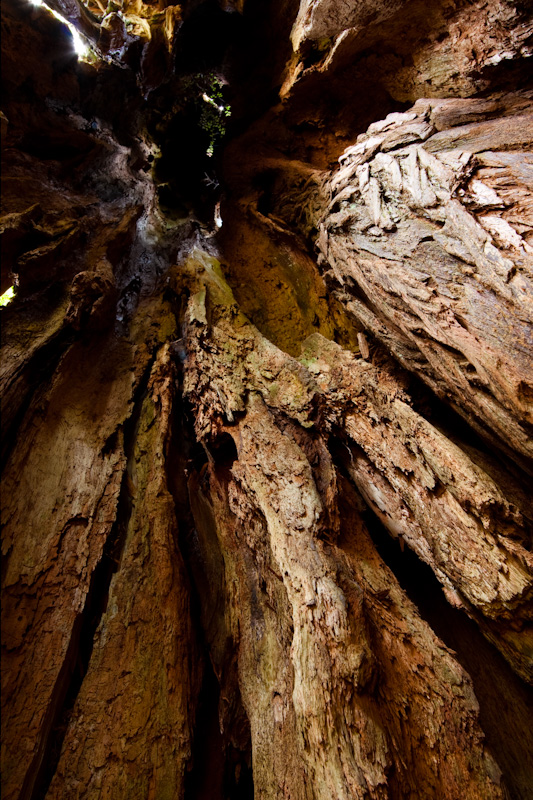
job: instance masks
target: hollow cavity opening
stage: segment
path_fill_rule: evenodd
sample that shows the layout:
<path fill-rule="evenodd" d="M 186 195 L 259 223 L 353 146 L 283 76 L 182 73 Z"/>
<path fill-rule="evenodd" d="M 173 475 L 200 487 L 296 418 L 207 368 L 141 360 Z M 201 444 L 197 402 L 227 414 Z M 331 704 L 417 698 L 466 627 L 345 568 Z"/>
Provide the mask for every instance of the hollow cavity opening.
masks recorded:
<path fill-rule="evenodd" d="M 13 285 L 6 290 L 0 297 L 0 307 L 5 307 L 14 299 L 15 295 L 15 286 Z"/>
<path fill-rule="evenodd" d="M 67 27 L 72 37 L 73 46 L 76 54 L 80 60 L 86 61 L 94 57 L 94 53 L 87 40 L 79 32 L 73 24 L 48 5 L 42 0 L 29 0 L 33 6 L 46 8 L 52 15 Z"/>

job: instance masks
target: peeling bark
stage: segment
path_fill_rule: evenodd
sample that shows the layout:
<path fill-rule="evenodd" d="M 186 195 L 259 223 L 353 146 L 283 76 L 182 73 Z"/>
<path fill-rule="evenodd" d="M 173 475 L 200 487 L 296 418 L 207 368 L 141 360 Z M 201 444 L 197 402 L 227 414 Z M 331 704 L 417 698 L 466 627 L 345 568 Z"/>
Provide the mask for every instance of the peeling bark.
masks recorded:
<path fill-rule="evenodd" d="M 187 363 L 186 389 L 195 402 L 198 436 L 208 437 L 224 429 L 235 441 L 237 457 L 223 480 L 212 463 L 207 480 L 213 519 L 219 521 L 219 539 L 223 553 L 239 553 L 241 564 L 230 567 L 239 577 L 239 595 L 230 605 L 238 614 L 241 691 L 251 724 L 254 756 L 254 785 L 257 796 L 330 797 L 332 790 L 340 797 L 386 797 L 398 790 L 404 796 L 456 797 L 459 790 L 472 797 L 500 797 L 498 772 L 480 743 L 467 753 L 456 744 L 465 735 L 472 746 L 476 736 L 476 707 L 466 675 L 418 616 L 372 548 L 349 487 L 342 480 L 340 486 L 324 440 L 310 432 L 310 413 L 315 387 L 309 372 L 267 343 L 269 361 L 253 364 L 261 344 L 249 349 L 250 336 L 258 336 L 216 282 L 209 297 L 210 316 L 206 314 L 205 290 L 195 294 L 189 307 L 189 341 L 194 347 Z M 420 726 L 416 755 L 405 750 L 398 722 L 404 718 Z M 440 761 L 450 765 L 438 777 L 426 771 L 427 760 L 421 752 L 442 746 Z M 276 666 L 290 654 L 291 674 L 284 677 Z M 217 400 L 203 389 L 206 373 L 216 387 Z M 287 381 L 291 397 L 301 397 L 297 407 L 285 405 Z M 279 595 L 283 587 L 288 621 L 283 620 Z M 387 626 L 374 615 L 384 606 L 387 610 Z M 273 769 L 282 746 L 284 770 Z M 250 682 L 253 662 L 261 677 Z M 342 525 L 338 515 L 339 494 L 342 498 Z M 295 376 L 299 373 L 300 392 L 295 391 Z M 292 760 L 300 769 L 290 769 Z M 284 642 L 285 657 L 279 653 Z"/>
<path fill-rule="evenodd" d="M 320 249 L 341 287 L 351 277 L 362 294 L 351 299 L 349 291 L 342 296 L 352 314 L 408 368 L 418 373 L 440 397 L 444 397 L 482 433 L 499 435 L 499 446 L 532 459 L 530 383 L 533 372 L 531 296 L 532 253 L 530 239 L 529 154 L 521 149 L 533 138 L 529 96 L 511 96 L 487 108 L 485 101 L 421 101 L 410 111 L 373 125 L 341 158 L 342 168 L 331 178 L 329 211 L 318 238 Z M 467 122 L 494 112 L 504 115 L 494 120 Z"/>
<path fill-rule="evenodd" d="M 166 485 L 165 461 L 170 443 L 170 421 L 175 382 L 173 366 L 167 343 L 158 352 L 140 410 L 135 432 L 135 443 L 127 470 L 126 491 L 130 492 L 128 518 L 117 523 L 125 527 L 123 548 L 116 554 L 118 570 L 112 578 L 105 612 L 95 635 L 92 655 L 80 694 L 71 713 L 59 763 L 46 797 L 92 797 L 99 793 L 109 797 L 177 797 L 183 795 L 184 773 L 190 759 L 191 728 L 194 706 L 191 702 L 198 692 L 194 653 L 195 645 L 190 620 L 186 572 L 176 545 L 178 532 L 172 497 Z"/>
<path fill-rule="evenodd" d="M 81 0 L 52 3 L 94 44 L 94 64 L 77 64 L 65 28 L 44 9 L 5 0 L 2 11 L 5 102 L 2 107 L 2 292 L 14 282 L 17 294 L 2 314 L 2 788 L 6 800 L 134 799 L 173 800 L 353 800 L 528 800 L 531 791 L 532 637 L 532 344 L 531 92 L 524 65 L 530 53 L 531 14 L 525 2 L 422 2 L 344 3 L 339 0 L 195 3 L 164 7 L 126 0 L 119 8 Z M 206 89 L 225 98 L 220 109 Z"/>
<path fill-rule="evenodd" d="M 75 669 L 83 613 L 94 590 L 95 571 L 104 557 L 104 549 L 112 540 L 127 457 L 124 445 L 124 426 L 131 413 L 135 390 L 150 362 L 149 327 L 151 321 L 149 314 L 138 330 L 141 343 L 94 340 L 89 347 L 80 342 L 65 355 L 60 373 L 37 408 L 39 425 L 31 415 L 4 470 L 3 552 L 4 566 L 3 640 L 5 649 L 2 664 L 6 682 L 3 691 L 3 739 L 8 750 L 4 767 L 4 790 L 8 798 L 26 773 L 25 796 L 31 797 L 33 783 L 38 777 L 52 727 L 66 695 L 69 681 Z M 20 759 L 20 743 L 24 741 L 25 759 Z M 27 532 L 23 538 L 18 533 L 21 529 Z M 28 704 L 28 692 L 32 697 L 32 704 Z M 38 481 L 38 494 L 33 481 Z"/>

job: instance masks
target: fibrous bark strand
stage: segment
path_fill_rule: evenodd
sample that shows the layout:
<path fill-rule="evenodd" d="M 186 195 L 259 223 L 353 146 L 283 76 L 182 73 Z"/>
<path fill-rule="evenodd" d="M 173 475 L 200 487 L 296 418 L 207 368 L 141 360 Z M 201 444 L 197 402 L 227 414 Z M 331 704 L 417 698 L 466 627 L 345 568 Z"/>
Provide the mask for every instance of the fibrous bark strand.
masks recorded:
<path fill-rule="evenodd" d="M 8 0 L 3 4 L 2 209 L 2 291 L 15 284 L 15 298 L 2 313 L 2 780 L 5 799 L 130 798 L 161 800 L 249 800 L 528 799 L 533 781 L 529 764 L 532 663 L 532 522 L 533 343 L 532 94 L 527 72 L 532 26 L 526 2 L 405 1 L 344 3 L 340 0 L 184 2 L 181 6 L 56 0 L 50 5 L 78 29 L 93 48 L 92 64 L 77 62 L 65 27 L 44 9 Z"/>

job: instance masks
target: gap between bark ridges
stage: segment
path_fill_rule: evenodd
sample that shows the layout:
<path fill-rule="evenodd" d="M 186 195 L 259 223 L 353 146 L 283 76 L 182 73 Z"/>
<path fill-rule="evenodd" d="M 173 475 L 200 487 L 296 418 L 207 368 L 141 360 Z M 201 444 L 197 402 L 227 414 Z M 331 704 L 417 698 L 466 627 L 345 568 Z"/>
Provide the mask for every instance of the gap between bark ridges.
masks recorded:
<path fill-rule="evenodd" d="M 109 588 L 113 574 L 118 570 L 132 506 L 130 480 L 128 470 L 134 450 L 137 427 L 152 368 L 156 358 L 153 354 L 134 394 L 130 416 L 123 424 L 123 445 L 126 461 L 118 501 L 115 521 L 104 546 L 102 556 L 92 575 L 83 610 L 76 619 L 65 658 L 54 688 L 37 753 L 28 771 L 21 791 L 20 800 L 44 800 L 60 759 L 62 743 L 68 726 L 68 720 L 89 665 L 96 631 L 107 606 Z"/>

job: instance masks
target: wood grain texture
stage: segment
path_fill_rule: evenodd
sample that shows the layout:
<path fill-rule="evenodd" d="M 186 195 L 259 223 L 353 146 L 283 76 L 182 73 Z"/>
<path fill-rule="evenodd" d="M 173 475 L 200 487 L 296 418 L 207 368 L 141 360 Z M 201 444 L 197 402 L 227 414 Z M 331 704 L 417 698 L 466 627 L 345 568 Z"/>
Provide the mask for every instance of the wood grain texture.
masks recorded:
<path fill-rule="evenodd" d="M 340 287 L 354 280 L 360 292 L 353 299 L 345 288 L 343 297 L 349 309 L 374 338 L 385 344 L 405 367 L 414 371 L 483 434 L 496 435 L 500 446 L 512 454 L 521 453 L 525 465 L 532 462 L 531 376 L 533 372 L 531 201 L 531 155 L 524 149 L 533 139 L 533 117 L 528 113 L 529 95 L 502 98 L 496 106 L 500 115 L 496 119 L 460 124 L 483 111 L 485 100 L 418 101 L 412 110 L 377 123 L 340 157 L 341 166 L 328 185 L 331 198 L 317 242 Z M 453 127 L 443 130 L 442 126 L 451 122 Z"/>
<path fill-rule="evenodd" d="M 302 356 L 305 366 L 263 342 L 267 360 L 260 359 L 261 336 L 237 310 L 212 261 L 197 257 L 191 266 L 205 287 L 191 298 L 188 312 L 186 391 L 194 404 L 198 433 L 208 449 L 216 448 L 217 436 L 231 435 L 237 452 L 227 471 L 220 471 L 213 460 L 202 481 L 203 506 L 210 506 L 222 552 L 228 556 L 232 627 L 238 631 L 240 689 L 252 730 L 254 786 L 259 797 L 418 797 L 422 785 L 426 796 L 455 797 L 460 784 L 465 797 L 501 796 L 497 774 L 480 742 L 467 752 L 457 744 L 464 737 L 476 741 L 476 702 L 473 703 L 466 675 L 422 621 L 375 552 L 357 510 L 353 489 L 338 475 L 319 429 L 312 423 L 313 407 L 324 401 L 322 420 L 345 411 L 341 391 L 327 385 L 309 361 L 319 363 L 316 354 Z M 400 710 L 408 696 L 410 724 L 422 726 L 420 736 L 412 734 L 402 740 L 397 725 L 404 713 Z M 422 752 L 442 748 L 439 763 L 450 764 L 437 775 L 428 768 Z M 387 607 L 387 625 L 371 609 Z M 336 352 L 334 373 L 339 373 L 342 356 Z M 417 742 L 416 756 L 410 750 L 411 735 Z M 283 764 L 278 765 L 279 747 L 284 744 Z M 292 761 L 303 765 L 303 771 L 288 768 Z M 363 372 L 373 368 L 355 358 Z M 286 387 L 291 386 L 289 406 L 286 401 Z M 362 392 L 354 388 L 350 402 Z"/>

